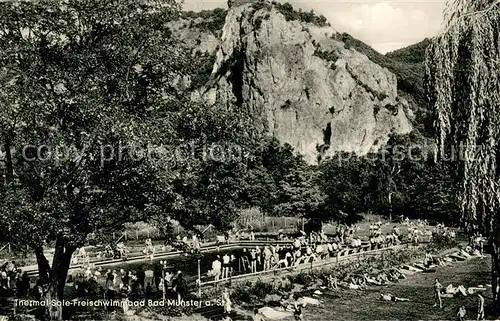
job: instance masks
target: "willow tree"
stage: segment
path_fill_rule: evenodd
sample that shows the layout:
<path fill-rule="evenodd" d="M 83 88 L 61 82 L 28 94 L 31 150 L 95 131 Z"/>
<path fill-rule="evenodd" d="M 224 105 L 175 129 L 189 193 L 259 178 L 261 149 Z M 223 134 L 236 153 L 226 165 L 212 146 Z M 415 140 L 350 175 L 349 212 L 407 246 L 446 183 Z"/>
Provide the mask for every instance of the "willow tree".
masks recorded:
<path fill-rule="evenodd" d="M 444 15 L 443 31 L 433 41 L 427 52 L 426 65 L 427 91 L 430 101 L 435 107 L 438 138 L 438 151 L 448 159 L 456 161 L 458 178 L 461 184 L 461 197 L 462 221 L 467 232 L 472 233 L 479 231 L 487 235 L 493 248 L 492 263 L 492 285 L 495 311 L 500 314 L 500 211 L 500 152 L 500 23 L 500 0 L 449 0 Z"/>

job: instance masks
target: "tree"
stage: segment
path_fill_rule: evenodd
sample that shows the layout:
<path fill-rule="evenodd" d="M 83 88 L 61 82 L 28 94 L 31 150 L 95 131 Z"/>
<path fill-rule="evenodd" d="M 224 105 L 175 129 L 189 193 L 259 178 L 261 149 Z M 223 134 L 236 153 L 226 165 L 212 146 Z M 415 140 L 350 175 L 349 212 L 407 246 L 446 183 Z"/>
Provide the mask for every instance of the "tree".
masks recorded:
<path fill-rule="evenodd" d="M 395 208 L 396 212 L 408 214 L 414 217 L 452 224 L 456 227 L 460 221 L 460 210 L 459 201 L 457 198 L 457 185 L 453 178 L 454 168 L 449 164 L 443 163 L 433 164 L 426 162 L 419 173 L 413 176 L 413 180 L 406 196 L 406 200 L 400 208 Z"/>
<path fill-rule="evenodd" d="M 458 164 L 457 177 L 462 186 L 461 197 L 462 222 L 469 233 L 481 231 L 489 236 L 489 240 L 493 246 L 492 265 L 492 287 L 495 312 L 500 313 L 500 225 L 499 171 L 498 164 L 500 133 L 500 119 L 497 108 L 500 104 L 500 45 L 498 41 L 500 29 L 500 15 L 499 2 L 491 0 L 456 0 L 448 3 L 445 15 L 445 28 L 441 34 L 433 40 L 427 54 L 426 65 L 426 80 L 428 93 L 437 115 L 439 156 L 445 156 Z"/>
<path fill-rule="evenodd" d="M 449 163 L 434 163 L 433 153 L 435 144 L 422 136 L 415 130 L 407 135 L 400 135 L 391 137 L 386 147 L 378 153 L 366 156 L 370 161 L 372 175 L 369 175 L 369 182 L 367 186 L 367 208 L 372 208 L 381 215 L 404 215 L 411 218 L 427 219 L 440 222 L 455 223 L 453 215 L 457 214 L 456 185 L 452 176 L 455 167 Z"/>
<path fill-rule="evenodd" d="M 366 193 L 374 193 L 370 200 L 376 202 L 371 206 L 381 214 L 389 216 L 391 218 L 396 209 L 409 201 L 408 197 L 412 192 L 414 179 L 425 166 L 426 157 L 426 153 L 423 149 L 421 136 L 413 132 L 407 135 L 395 135 L 391 136 L 385 148 L 376 154 L 367 156 L 372 162 L 374 175 L 370 188 Z"/>
<path fill-rule="evenodd" d="M 341 153 L 334 158 L 326 160 L 320 164 L 318 169 L 319 173 L 317 181 L 321 191 L 326 195 L 325 203 L 321 213 L 321 220 L 325 222 L 328 221 L 339 220 L 352 222 L 357 220 L 359 214 L 366 209 L 364 200 L 365 192 L 365 185 L 367 181 L 367 174 L 370 170 L 365 159 L 353 153 Z"/>
<path fill-rule="evenodd" d="M 278 203 L 273 207 L 272 212 L 275 216 L 302 217 L 313 219 L 319 219 L 324 208 L 324 202 L 326 197 L 320 189 L 317 183 L 317 174 L 314 168 L 305 164 L 301 164 L 298 168 L 293 168 L 278 182 L 279 190 Z"/>
<path fill-rule="evenodd" d="M 297 155 L 289 144 L 281 144 L 276 138 L 268 137 L 261 137 L 252 152 L 252 161 L 247 163 L 249 168 L 245 182 L 245 199 L 248 206 L 257 206 L 265 213 L 273 216 L 316 217 L 324 201 L 324 196 L 319 189 L 317 182 L 318 174 L 315 167 L 307 164 L 301 155 Z"/>
<path fill-rule="evenodd" d="M 245 196 L 247 184 L 244 178 L 248 176 L 249 160 L 254 152 L 254 143 L 258 138 L 252 137 L 250 119 L 236 109 L 215 106 L 211 108 L 199 105 L 192 105 L 180 111 L 179 120 L 176 124 L 175 131 L 184 147 L 183 157 L 176 155 L 174 161 L 169 164 L 170 170 L 175 172 L 175 176 L 171 183 L 173 193 L 175 200 L 169 210 L 170 214 L 186 228 L 193 229 L 194 226 L 212 224 L 220 230 L 227 230 L 235 220 L 239 209 L 248 206 L 245 200 Z"/>
<path fill-rule="evenodd" d="M 165 166 L 169 160 L 165 157 L 144 157 L 150 146 L 166 146 L 180 142 L 173 122 L 178 120 L 178 109 L 184 103 L 172 81 L 186 63 L 180 41 L 174 38 L 165 23 L 178 17 L 180 6 L 174 1 L 94 1 L 51 0 L 36 2 L 4 2 L 0 4 L 0 72 L 1 90 L 0 137 L 4 156 L 2 166 L 5 174 L 0 185 L 0 223 L 10 242 L 30 246 L 34 251 L 47 299 L 61 300 L 72 255 L 77 248 L 82 246 L 90 233 L 111 228 L 120 229 L 127 222 L 146 221 L 165 212 L 171 204 L 175 204 L 176 194 L 171 187 L 180 169 L 172 170 Z M 50 263 L 44 253 L 44 246 L 55 246 L 54 259 Z M 51 318 L 62 318 L 62 309 L 58 307 L 49 311 Z"/>

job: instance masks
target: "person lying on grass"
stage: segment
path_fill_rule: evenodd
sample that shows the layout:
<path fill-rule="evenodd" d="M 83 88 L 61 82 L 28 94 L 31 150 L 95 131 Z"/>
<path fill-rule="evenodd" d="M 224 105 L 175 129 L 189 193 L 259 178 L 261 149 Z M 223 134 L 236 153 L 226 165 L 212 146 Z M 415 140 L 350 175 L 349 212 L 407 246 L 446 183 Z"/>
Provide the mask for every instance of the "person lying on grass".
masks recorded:
<path fill-rule="evenodd" d="M 388 275 L 387 276 L 389 281 L 392 282 L 398 282 L 400 278 L 401 274 L 397 269 L 392 268 L 388 271 Z"/>
<path fill-rule="evenodd" d="M 386 285 L 386 284 L 391 282 L 389 280 L 386 273 L 382 272 L 383 273 L 378 274 L 376 280 L 380 282 L 382 285 Z"/>
<path fill-rule="evenodd" d="M 370 277 L 366 274 L 364 274 L 364 277 L 365 283 L 373 285 L 377 285 L 380 286 L 384 284 L 378 280 L 374 279 Z"/>
<path fill-rule="evenodd" d="M 389 293 L 385 294 L 381 293 L 380 295 L 380 299 L 384 301 L 402 302 L 409 302 L 409 299 L 405 298 L 403 298 L 397 297 Z"/>

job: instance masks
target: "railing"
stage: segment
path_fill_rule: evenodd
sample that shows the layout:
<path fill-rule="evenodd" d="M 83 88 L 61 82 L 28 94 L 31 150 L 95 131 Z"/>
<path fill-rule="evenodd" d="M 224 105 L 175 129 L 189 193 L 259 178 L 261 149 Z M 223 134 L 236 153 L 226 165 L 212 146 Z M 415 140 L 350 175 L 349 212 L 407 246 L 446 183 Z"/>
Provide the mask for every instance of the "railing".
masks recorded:
<path fill-rule="evenodd" d="M 201 252 L 212 252 L 218 250 L 227 250 L 238 249 L 244 247 L 250 247 L 260 245 L 260 246 L 264 245 L 291 244 L 291 241 L 261 241 L 258 240 L 254 241 L 235 241 L 228 244 L 222 244 L 218 245 L 214 242 L 210 243 L 206 243 L 200 248 Z M 145 254 L 137 252 L 130 256 L 126 260 L 120 259 L 94 260 L 89 259 L 88 263 L 94 264 L 96 266 L 116 265 L 116 264 L 125 262 L 130 263 L 140 262 L 145 260 Z M 161 251 L 154 254 L 155 259 L 170 258 L 179 256 L 185 253 L 184 251 Z M 84 265 L 80 263 L 70 265 L 70 269 L 82 268 Z M 35 266 L 33 270 L 27 270 L 29 274 L 31 275 L 35 275 L 39 272 Z M 23 270 L 26 270 L 24 267 Z"/>
<path fill-rule="evenodd" d="M 5 245 L 1 248 L 0 247 L 0 252 L 2 252 L 7 248 L 9 253 L 11 253 L 11 245 L 12 244 L 8 243 Z"/>

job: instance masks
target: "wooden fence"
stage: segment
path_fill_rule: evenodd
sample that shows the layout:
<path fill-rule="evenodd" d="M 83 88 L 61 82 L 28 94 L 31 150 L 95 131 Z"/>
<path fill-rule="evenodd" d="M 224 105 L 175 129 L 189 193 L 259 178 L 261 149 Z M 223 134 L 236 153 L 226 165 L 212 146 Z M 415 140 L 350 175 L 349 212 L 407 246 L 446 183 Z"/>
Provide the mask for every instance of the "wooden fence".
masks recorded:
<path fill-rule="evenodd" d="M 288 217 L 274 217 L 262 215 L 256 217 L 246 218 L 242 218 L 236 222 L 236 229 L 251 229 L 257 232 L 268 232 L 281 230 L 288 231 L 298 231 L 302 229 L 306 221 L 302 218 Z"/>

